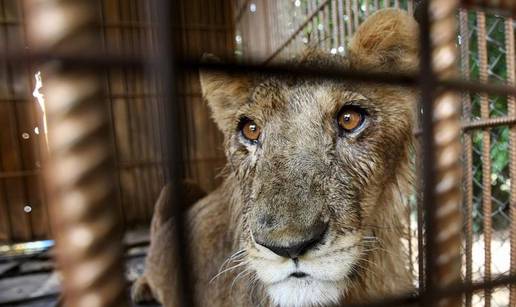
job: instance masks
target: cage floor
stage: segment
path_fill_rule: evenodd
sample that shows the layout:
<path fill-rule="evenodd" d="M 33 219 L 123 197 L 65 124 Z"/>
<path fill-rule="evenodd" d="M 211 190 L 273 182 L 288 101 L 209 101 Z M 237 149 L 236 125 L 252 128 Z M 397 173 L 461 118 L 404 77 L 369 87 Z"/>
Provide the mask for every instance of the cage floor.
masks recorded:
<path fill-rule="evenodd" d="M 14 258 L 6 261 L 0 262 L 0 306 L 14 306 L 47 307 L 60 306 L 60 285 L 59 276 L 54 269 L 54 264 L 51 258 L 51 250 L 29 258 Z M 126 266 L 126 277 L 128 281 L 132 283 L 143 271 L 144 265 L 144 261 L 148 246 L 148 231 L 144 229 L 129 231 L 125 237 L 126 252 L 125 256 Z M 141 306 L 160 306 L 157 304 L 153 304 L 139 305 L 133 304 L 134 307 Z"/>

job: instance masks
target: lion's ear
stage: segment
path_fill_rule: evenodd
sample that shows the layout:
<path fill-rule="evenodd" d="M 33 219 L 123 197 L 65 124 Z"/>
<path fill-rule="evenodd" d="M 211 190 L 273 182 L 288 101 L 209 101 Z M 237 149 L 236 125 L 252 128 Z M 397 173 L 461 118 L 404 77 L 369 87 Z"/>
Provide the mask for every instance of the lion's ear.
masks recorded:
<path fill-rule="evenodd" d="M 404 11 L 396 9 L 386 9 L 377 12 L 369 17 L 358 29 L 350 44 L 349 55 L 353 67 L 358 68 L 373 69 L 381 71 L 388 71 L 395 70 L 403 72 L 415 70 L 418 64 L 418 49 L 419 44 L 418 25 L 414 18 Z"/>
<path fill-rule="evenodd" d="M 207 102 L 212 112 L 212 117 L 223 133 L 226 133 L 235 129 L 235 122 L 238 110 L 246 102 L 249 95 L 250 87 L 250 80 L 248 76 L 207 69 L 201 69 L 199 73 L 202 92 L 204 98 Z M 205 63 L 220 63 L 220 60 L 211 54 L 205 54 L 201 61 Z"/>

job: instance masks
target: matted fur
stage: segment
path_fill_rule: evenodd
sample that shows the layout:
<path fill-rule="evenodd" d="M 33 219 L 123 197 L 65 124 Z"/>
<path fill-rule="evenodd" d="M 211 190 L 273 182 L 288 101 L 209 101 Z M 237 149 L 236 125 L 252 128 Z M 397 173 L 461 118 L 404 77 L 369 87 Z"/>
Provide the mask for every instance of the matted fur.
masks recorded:
<path fill-rule="evenodd" d="M 238 75 L 201 71 L 201 82 L 204 95 L 213 112 L 213 118 L 225 135 L 225 147 L 228 163 L 224 184 L 188 210 L 187 225 L 196 303 L 200 306 L 313 306 L 335 303 L 368 301 L 384 296 L 409 291 L 412 287 L 412 277 L 408 267 L 408 256 L 402 243 L 405 233 L 406 204 L 411 185 L 410 151 L 415 107 L 415 93 L 406 88 L 319 80 L 302 80 L 294 76 L 278 78 L 270 76 Z M 410 72 L 417 67 L 417 26 L 413 18 L 399 10 L 389 9 L 376 12 L 359 28 L 351 44 L 347 57 L 333 56 L 311 51 L 296 61 L 302 65 L 328 66 L 386 72 Z M 140 300 L 153 297 L 167 306 L 176 306 L 176 262 L 173 258 L 171 237 L 173 226 L 170 220 L 159 216 L 169 204 L 166 188 L 158 201 L 152 226 L 151 245 L 144 275 L 133 285 L 133 299 Z M 327 230 L 321 242 L 294 261 L 277 255 L 255 241 L 275 246 L 286 246 L 308 239 L 313 233 L 315 224 L 327 224 Z M 335 119 L 340 108 L 348 103 L 367 110 L 367 119 L 360 131 L 347 134 L 340 132 Z M 246 141 L 236 127 L 243 116 L 253 119 L 263 129 L 259 141 L 256 145 Z M 295 271 L 309 274 L 303 278 L 288 277 Z"/>

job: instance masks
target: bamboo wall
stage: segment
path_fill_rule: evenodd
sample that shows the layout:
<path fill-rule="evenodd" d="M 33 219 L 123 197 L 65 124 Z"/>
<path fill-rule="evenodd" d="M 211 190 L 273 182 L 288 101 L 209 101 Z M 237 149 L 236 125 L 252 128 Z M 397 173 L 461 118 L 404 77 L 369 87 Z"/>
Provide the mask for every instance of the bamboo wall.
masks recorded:
<path fill-rule="evenodd" d="M 39 70 L 33 65 L 16 65 L 4 61 L 0 66 L 0 242 L 18 242 L 48 238 L 51 234 L 47 204 L 43 189 L 44 180 L 41 175 L 44 154 L 46 150 L 42 111 L 32 94 L 35 84 L 34 74 Z M 162 97 L 163 87 L 153 74 L 129 68 L 107 70 L 104 77 L 107 96 L 105 98 L 111 122 L 113 146 L 117 167 L 117 196 L 119 212 L 126 228 L 147 224 L 150 220 L 155 199 L 165 181 L 166 162 L 163 154 L 167 136 L 163 128 L 167 118 L 163 111 Z M 222 137 L 210 117 L 209 110 L 202 100 L 197 74 L 186 76 L 178 76 L 178 91 L 184 119 L 182 125 L 184 133 L 184 166 L 187 178 L 192 179 L 207 191 L 214 189 L 220 181 L 217 175 L 224 164 L 224 156 L 222 150 Z M 174 31 L 176 56 L 200 57 L 202 53 L 209 52 L 228 58 L 233 55 L 234 39 L 232 8 L 228 0 L 203 1 L 199 0 L 179 1 Z M 98 0 L 101 13 L 99 33 L 106 51 L 131 55 L 152 57 L 157 47 L 156 9 L 154 1 L 134 0 Z M 26 43 L 21 0 L 0 0 L 0 47 L 2 51 L 30 49 Z"/>

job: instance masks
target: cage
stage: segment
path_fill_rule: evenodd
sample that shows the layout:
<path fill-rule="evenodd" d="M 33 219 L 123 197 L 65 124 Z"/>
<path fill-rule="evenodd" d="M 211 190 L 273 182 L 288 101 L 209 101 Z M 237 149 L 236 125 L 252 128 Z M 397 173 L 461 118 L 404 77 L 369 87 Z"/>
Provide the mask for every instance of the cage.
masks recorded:
<path fill-rule="evenodd" d="M 214 192 L 228 173 L 223 134 L 219 130 L 202 95 L 198 69 L 239 74 L 252 72 L 282 77 L 294 74 L 303 78 L 415 88 L 419 91 L 418 125 L 413 132 L 416 143 L 412 158 L 417 179 L 406 202 L 406 238 L 402 238 L 410 260 L 406 261 L 413 274 L 413 291 L 386 295 L 369 302 L 355 302 L 346 305 L 371 306 L 441 305 L 452 306 L 516 306 L 516 226 L 513 222 L 516 188 L 510 181 L 516 174 L 516 139 L 514 37 L 516 6 L 512 1 L 314 0 L 246 0 L 182 1 L 100 0 L 94 1 L 0 0 L 0 214 L 0 306 L 106 306 L 130 304 L 128 289 L 142 273 L 150 242 L 149 226 L 161 188 L 170 182 L 174 206 L 169 209 L 178 229 L 173 246 L 179 260 L 181 305 L 189 306 L 196 301 L 185 221 L 185 210 L 191 209 L 190 184 L 199 194 Z M 295 65 L 291 60 L 308 48 L 316 48 L 329 56 L 340 57 L 349 54 L 349 44 L 362 23 L 377 11 L 386 8 L 401 9 L 417 17 L 420 29 L 420 61 L 418 73 L 404 74 L 341 69 L 337 67 Z M 201 62 L 201 57 L 208 52 L 223 59 L 222 63 Z"/>

